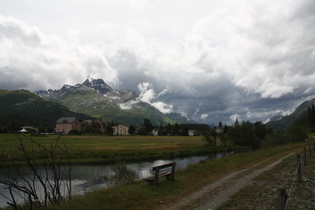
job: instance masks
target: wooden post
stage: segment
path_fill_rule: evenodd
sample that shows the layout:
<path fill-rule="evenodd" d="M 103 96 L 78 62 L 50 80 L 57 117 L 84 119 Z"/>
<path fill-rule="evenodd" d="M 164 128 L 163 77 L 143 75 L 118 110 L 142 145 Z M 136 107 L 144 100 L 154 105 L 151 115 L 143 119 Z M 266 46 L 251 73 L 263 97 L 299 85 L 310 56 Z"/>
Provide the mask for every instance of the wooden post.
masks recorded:
<path fill-rule="evenodd" d="M 302 182 L 301 169 L 300 159 L 300 155 L 298 153 L 297 157 L 298 163 L 298 167 L 297 171 L 298 169 L 297 173 L 298 171 L 297 177 L 298 175 L 297 179 L 298 177 L 298 182 L 301 183 Z"/>
<path fill-rule="evenodd" d="M 286 193 L 286 190 L 282 188 L 279 188 L 278 191 L 278 199 L 279 197 L 278 204 L 279 210 L 285 210 L 286 208 L 287 197 L 288 197 Z"/>
<path fill-rule="evenodd" d="M 159 179 L 159 169 L 160 169 L 158 165 L 155 169 L 155 173 L 154 182 L 155 185 L 158 185 Z"/>
<path fill-rule="evenodd" d="M 306 148 L 304 148 L 304 154 L 303 152 L 304 158 L 304 165 L 307 165 L 306 154 Z"/>
<path fill-rule="evenodd" d="M 172 165 L 171 172 L 171 180 L 174 180 L 175 178 L 175 169 L 176 163 L 175 161 Z"/>

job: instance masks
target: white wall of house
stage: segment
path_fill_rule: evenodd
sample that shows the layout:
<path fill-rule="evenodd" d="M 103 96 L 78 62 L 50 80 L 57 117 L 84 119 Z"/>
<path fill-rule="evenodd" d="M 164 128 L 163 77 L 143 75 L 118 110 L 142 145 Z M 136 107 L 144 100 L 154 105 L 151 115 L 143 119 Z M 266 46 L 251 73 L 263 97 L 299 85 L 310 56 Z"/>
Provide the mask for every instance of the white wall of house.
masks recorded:
<path fill-rule="evenodd" d="M 125 125 L 121 124 L 116 124 L 118 125 L 113 126 L 113 135 L 129 135 L 129 127 Z"/>

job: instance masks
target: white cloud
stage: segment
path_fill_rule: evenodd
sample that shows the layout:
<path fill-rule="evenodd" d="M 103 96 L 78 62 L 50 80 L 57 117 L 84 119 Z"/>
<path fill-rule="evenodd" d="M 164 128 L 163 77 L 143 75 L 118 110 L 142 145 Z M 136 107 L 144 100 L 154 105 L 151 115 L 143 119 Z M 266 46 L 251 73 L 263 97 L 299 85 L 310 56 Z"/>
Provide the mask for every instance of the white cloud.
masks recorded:
<path fill-rule="evenodd" d="M 140 95 L 138 99 L 141 101 L 151 104 L 153 106 L 163 113 L 169 113 L 173 112 L 173 106 L 165 103 L 161 101 L 157 101 L 159 96 L 163 95 L 164 94 L 169 90 L 165 89 L 161 92 L 158 95 L 154 90 L 152 84 L 146 82 L 144 83 L 138 84 L 138 87 L 140 91 Z"/>
<path fill-rule="evenodd" d="M 240 124 L 242 120 L 240 115 L 238 114 L 234 114 L 229 117 L 230 121 L 229 124 L 232 125 L 236 122 L 237 119 Z"/>
<path fill-rule="evenodd" d="M 95 78 L 105 78 L 109 84 L 114 84 L 118 82 L 116 70 L 112 69 L 109 65 L 101 49 L 93 46 L 83 46 L 73 43 L 69 43 L 57 36 L 44 34 L 37 27 L 30 27 L 17 19 L 9 17 L 8 18 L 0 16 L 0 68 L 1 82 L 10 81 L 15 88 L 23 88 L 31 90 L 35 90 L 51 88 L 59 88 L 64 84 L 75 84 L 84 81 L 89 75 Z"/>
<path fill-rule="evenodd" d="M 170 113 L 174 112 L 173 111 L 173 105 L 171 105 L 161 101 L 156 101 L 158 102 L 152 102 L 151 105 L 158 109 L 160 111 L 165 114 Z"/>
<path fill-rule="evenodd" d="M 134 100 L 132 100 L 124 103 L 120 103 L 119 106 L 119 107 L 124 110 L 128 110 L 132 109 L 134 105 L 138 103 L 140 101 Z"/>
<path fill-rule="evenodd" d="M 154 84 L 162 84 L 167 86 L 172 90 L 180 90 L 182 94 L 191 95 L 201 94 L 203 88 L 202 95 L 216 95 L 214 90 L 219 91 L 220 81 L 228 82 L 241 88 L 250 93 L 258 93 L 263 98 L 278 98 L 297 91 L 297 87 L 304 86 L 304 90 L 308 89 L 307 85 L 313 86 L 310 79 L 315 73 L 311 72 L 305 73 L 301 68 L 297 68 L 298 63 L 310 62 L 311 54 L 297 62 L 291 59 L 296 54 L 295 49 L 305 34 L 299 32 L 291 34 L 295 31 L 309 30 L 291 21 L 293 15 L 284 9 L 279 16 L 278 10 L 272 9 L 271 5 L 260 5 L 270 12 L 270 16 L 263 13 L 263 9 L 259 9 L 258 14 L 252 12 L 259 6 L 254 3 L 249 4 L 245 0 L 239 7 L 235 4 L 221 10 L 227 3 L 215 7 L 212 14 L 196 22 L 188 33 L 171 48 L 165 48 L 165 39 L 158 43 L 154 39 L 150 39 L 143 33 L 132 32 L 137 36 L 123 39 L 125 44 L 132 53 L 136 65 L 132 67 L 134 72 L 139 72 L 139 76 Z M 293 2 L 285 6 L 291 11 L 296 6 Z M 286 3 L 282 2 L 276 4 L 277 8 Z M 130 72 L 130 67 L 125 70 Z M 310 48 L 306 44 L 305 49 Z"/>

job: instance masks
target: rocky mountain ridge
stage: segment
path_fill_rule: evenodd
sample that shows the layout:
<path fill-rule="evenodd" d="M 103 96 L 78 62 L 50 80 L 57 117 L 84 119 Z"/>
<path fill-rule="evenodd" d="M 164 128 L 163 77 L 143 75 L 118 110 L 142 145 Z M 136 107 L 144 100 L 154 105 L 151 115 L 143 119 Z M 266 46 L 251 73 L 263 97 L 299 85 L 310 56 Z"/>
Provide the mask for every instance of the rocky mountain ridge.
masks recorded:
<path fill-rule="evenodd" d="M 279 118 L 280 119 L 271 121 L 266 124 L 267 126 L 273 129 L 285 129 L 287 128 L 294 122 L 305 115 L 308 109 L 308 107 L 310 107 L 314 104 L 315 106 L 315 98 L 314 98 L 310 100 L 307 100 L 302 103 L 289 115 L 283 117 L 279 117 Z"/>
<path fill-rule="evenodd" d="M 177 113 L 164 114 L 154 107 L 147 103 L 140 100 L 135 91 L 128 90 L 124 91 L 115 90 L 108 85 L 101 79 L 87 79 L 81 84 L 77 84 L 73 86 L 69 85 L 65 85 L 59 90 L 45 90 L 34 92 L 38 95 L 47 100 L 55 101 L 60 103 L 67 107 L 70 110 L 74 112 L 83 113 L 98 118 L 102 118 L 102 120 L 107 121 L 122 122 L 130 124 L 141 125 L 145 118 L 150 119 L 155 125 L 170 123 L 192 123 L 191 120 Z"/>
<path fill-rule="evenodd" d="M 57 90 L 51 90 L 53 89 L 36 91 L 35 93 L 43 98 L 52 100 L 56 99 L 57 100 L 62 97 L 68 94 L 73 93 L 77 91 L 84 93 L 84 92 L 97 91 L 104 97 L 109 100 L 113 100 L 116 103 L 121 103 L 137 97 L 137 94 L 133 91 L 122 91 L 114 90 L 101 79 L 87 79 L 81 84 L 77 84 L 73 86 L 65 84 L 61 89 Z"/>

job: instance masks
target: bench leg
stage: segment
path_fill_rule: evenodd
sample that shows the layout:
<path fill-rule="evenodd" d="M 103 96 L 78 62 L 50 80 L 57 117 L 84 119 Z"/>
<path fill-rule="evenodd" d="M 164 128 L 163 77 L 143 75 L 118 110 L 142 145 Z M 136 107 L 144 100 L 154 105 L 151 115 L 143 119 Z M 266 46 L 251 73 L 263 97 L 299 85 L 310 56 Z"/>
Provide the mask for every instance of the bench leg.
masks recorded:
<path fill-rule="evenodd" d="M 176 163 L 175 161 L 174 163 L 171 170 L 171 177 L 170 175 L 171 180 L 174 180 L 175 169 Z"/>
<path fill-rule="evenodd" d="M 155 172 L 154 183 L 154 184 L 158 185 L 159 175 L 159 168 L 157 168 Z"/>

